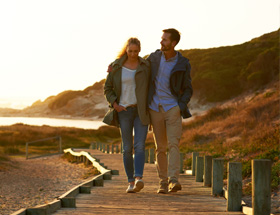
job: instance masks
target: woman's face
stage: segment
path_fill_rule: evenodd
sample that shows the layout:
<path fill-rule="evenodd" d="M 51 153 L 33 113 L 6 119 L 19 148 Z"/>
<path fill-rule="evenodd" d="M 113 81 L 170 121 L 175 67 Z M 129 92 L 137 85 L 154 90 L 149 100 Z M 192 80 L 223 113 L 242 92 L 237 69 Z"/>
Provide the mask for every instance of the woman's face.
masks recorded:
<path fill-rule="evenodd" d="M 129 44 L 126 51 L 128 58 L 128 59 L 133 60 L 139 59 L 138 58 L 138 57 L 140 50 L 138 45 L 134 44 L 130 44 L 130 46 Z"/>

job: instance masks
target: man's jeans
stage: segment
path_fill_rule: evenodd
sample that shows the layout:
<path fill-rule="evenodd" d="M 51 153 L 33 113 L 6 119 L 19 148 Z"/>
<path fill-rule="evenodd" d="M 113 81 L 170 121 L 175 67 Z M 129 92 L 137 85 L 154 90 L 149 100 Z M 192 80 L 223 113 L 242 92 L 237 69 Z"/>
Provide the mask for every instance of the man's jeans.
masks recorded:
<path fill-rule="evenodd" d="M 145 142 L 147 134 L 148 125 L 143 125 L 140 120 L 137 109 L 137 107 L 128 107 L 126 111 L 122 111 L 118 113 L 119 120 L 120 124 L 120 129 L 122 138 L 123 146 L 123 160 L 126 173 L 128 178 L 128 182 L 133 182 L 135 177 L 143 177 L 143 172 L 145 160 Z M 135 156 L 133 162 L 133 127 L 134 129 L 134 152 Z"/>
<path fill-rule="evenodd" d="M 175 182 L 179 180 L 180 160 L 179 143 L 182 133 L 182 119 L 180 113 L 180 109 L 178 105 L 165 112 L 161 106 L 159 108 L 159 113 L 151 109 L 149 111 L 150 113 L 151 123 L 153 127 L 154 137 L 156 145 L 156 164 L 161 184 L 170 182 L 171 181 Z M 169 149 L 169 158 L 167 162 L 167 154 L 166 156 L 167 146 Z"/>

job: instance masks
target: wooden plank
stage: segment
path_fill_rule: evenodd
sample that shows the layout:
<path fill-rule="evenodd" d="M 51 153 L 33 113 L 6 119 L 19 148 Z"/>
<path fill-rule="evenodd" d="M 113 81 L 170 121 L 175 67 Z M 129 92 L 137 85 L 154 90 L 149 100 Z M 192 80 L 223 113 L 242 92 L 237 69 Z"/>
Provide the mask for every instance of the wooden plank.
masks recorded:
<path fill-rule="evenodd" d="M 103 153 L 97 150 L 87 150 L 96 158 L 97 158 L 109 168 L 107 169 L 115 169 L 119 170 L 119 175 L 112 175 L 112 180 L 104 181 L 104 187 L 91 187 L 91 194 L 79 194 L 76 199 L 76 208 L 71 210 L 67 209 L 62 209 L 53 214 L 59 215 L 76 214 L 86 215 L 93 214 L 126 214 L 160 214 L 162 215 L 169 214 L 208 215 L 220 214 L 235 215 L 243 214 L 240 212 L 226 212 L 226 200 L 222 197 L 215 197 L 211 196 L 211 188 L 203 186 L 203 183 L 199 182 L 195 182 L 195 176 L 180 174 L 180 182 L 182 185 L 182 191 L 176 193 L 164 194 L 157 194 L 156 191 L 157 191 L 159 182 L 155 165 L 146 163 L 145 166 L 143 179 L 145 183 L 144 189 L 138 193 L 131 193 L 129 194 L 125 192 L 128 184 L 124 170 L 121 154 L 109 154 Z"/>

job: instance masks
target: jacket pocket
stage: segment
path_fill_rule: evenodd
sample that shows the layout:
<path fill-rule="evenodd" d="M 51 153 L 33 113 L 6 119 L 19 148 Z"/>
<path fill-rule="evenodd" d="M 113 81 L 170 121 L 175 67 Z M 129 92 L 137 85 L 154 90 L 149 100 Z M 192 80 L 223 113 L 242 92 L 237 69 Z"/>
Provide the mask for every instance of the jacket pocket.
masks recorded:
<path fill-rule="evenodd" d="M 108 112 L 106 113 L 104 117 L 103 122 L 108 125 L 113 126 L 119 127 L 118 113 L 117 112 L 114 108 L 110 108 Z"/>

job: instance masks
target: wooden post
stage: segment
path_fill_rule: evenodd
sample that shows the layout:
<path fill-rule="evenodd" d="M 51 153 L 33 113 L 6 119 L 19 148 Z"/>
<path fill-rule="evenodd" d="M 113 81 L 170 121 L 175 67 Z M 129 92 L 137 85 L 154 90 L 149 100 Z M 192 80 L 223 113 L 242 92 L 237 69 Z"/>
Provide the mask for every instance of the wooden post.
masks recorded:
<path fill-rule="evenodd" d="M 86 160 L 87 159 L 86 156 L 82 156 L 82 161 L 84 164 L 85 166 Z"/>
<path fill-rule="evenodd" d="M 26 143 L 26 159 L 28 159 L 28 143 Z"/>
<path fill-rule="evenodd" d="M 111 153 L 114 154 L 114 147 L 115 147 L 113 143 L 112 146 Z"/>
<path fill-rule="evenodd" d="M 120 146 L 116 145 L 116 152 L 118 155 L 119 151 L 119 147 Z"/>
<path fill-rule="evenodd" d="M 242 209 L 241 200 L 242 202 L 242 164 L 239 162 L 229 162 L 227 168 L 227 177 L 228 181 L 227 186 L 228 191 L 227 206 L 227 211 L 241 211 Z"/>
<path fill-rule="evenodd" d="M 79 193 L 88 194 L 92 193 L 91 192 L 91 187 L 89 186 L 80 186 L 79 189 Z"/>
<path fill-rule="evenodd" d="M 59 146 L 59 153 L 63 153 L 62 150 L 62 140 L 61 136 L 58 136 Z"/>
<path fill-rule="evenodd" d="M 222 158 L 215 158 L 217 159 L 213 159 L 212 172 L 212 190 L 211 194 L 214 195 L 222 196 L 223 190 L 223 167 L 224 159 Z"/>
<path fill-rule="evenodd" d="M 149 161 L 149 150 L 147 149 L 145 149 L 145 163 L 148 163 Z"/>
<path fill-rule="evenodd" d="M 154 148 L 150 148 L 149 151 L 149 163 L 154 163 Z"/>
<path fill-rule="evenodd" d="M 252 160 L 252 205 L 253 215 L 269 215 L 271 212 L 271 166 L 272 164 L 271 160 L 265 159 L 256 159 Z"/>
<path fill-rule="evenodd" d="M 110 152 L 110 145 L 107 145 L 107 148 L 106 153 L 109 154 Z"/>
<path fill-rule="evenodd" d="M 96 148 L 97 143 L 96 142 L 92 142 L 91 145 L 91 149 L 96 149 Z"/>
<path fill-rule="evenodd" d="M 76 208 L 76 199 L 73 197 L 65 197 L 61 199 L 61 206 L 64 208 Z"/>
<path fill-rule="evenodd" d="M 85 165 L 88 166 L 90 162 L 91 161 L 87 158 L 86 157 Z"/>
<path fill-rule="evenodd" d="M 203 182 L 203 174 L 204 170 L 203 165 L 204 161 L 203 163 L 204 160 L 203 157 L 196 157 L 196 166 L 195 170 L 196 174 L 196 182 Z"/>
<path fill-rule="evenodd" d="M 183 166 L 184 158 L 185 154 L 184 153 L 180 153 L 180 173 L 181 173 L 185 172 L 183 170 Z"/>
<path fill-rule="evenodd" d="M 200 156 L 199 155 L 199 153 L 197 152 L 193 152 L 192 155 L 192 176 L 195 176 L 196 160 L 196 157 Z"/>
<path fill-rule="evenodd" d="M 204 156 L 204 175 L 203 186 L 211 187 L 212 173 L 212 156 Z"/>

